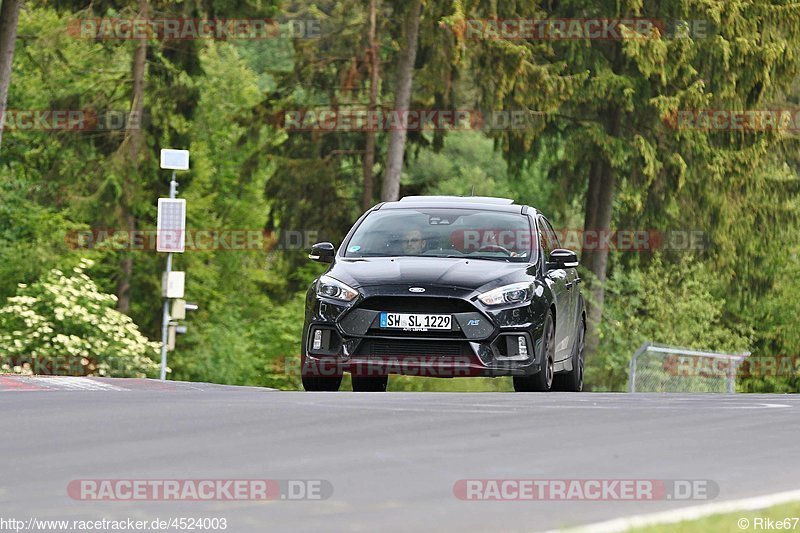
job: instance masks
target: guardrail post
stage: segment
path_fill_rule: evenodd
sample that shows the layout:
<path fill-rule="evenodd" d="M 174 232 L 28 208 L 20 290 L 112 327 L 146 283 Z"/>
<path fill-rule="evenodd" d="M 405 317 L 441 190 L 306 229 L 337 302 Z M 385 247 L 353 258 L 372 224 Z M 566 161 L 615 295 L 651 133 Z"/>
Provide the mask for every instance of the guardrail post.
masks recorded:
<path fill-rule="evenodd" d="M 727 392 L 731 394 L 735 393 L 735 378 L 736 370 L 735 361 L 732 357 L 729 361 Z"/>
<path fill-rule="evenodd" d="M 629 386 L 628 388 L 631 393 L 635 392 L 636 365 L 636 363 L 638 356 L 645 352 L 652 344 L 649 342 L 645 342 L 633 355 L 630 362 L 629 367 Z"/>

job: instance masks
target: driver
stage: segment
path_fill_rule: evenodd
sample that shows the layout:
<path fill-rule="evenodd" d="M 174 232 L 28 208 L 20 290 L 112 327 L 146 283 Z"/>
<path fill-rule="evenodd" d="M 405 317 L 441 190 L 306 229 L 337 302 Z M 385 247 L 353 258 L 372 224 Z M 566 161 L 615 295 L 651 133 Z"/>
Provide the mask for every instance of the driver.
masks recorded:
<path fill-rule="evenodd" d="M 417 229 L 411 229 L 406 232 L 401 242 L 402 244 L 404 254 L 409 255 L 420 255 L 424 250 L 426 242 L 422 237 L 421 231 Z"/>

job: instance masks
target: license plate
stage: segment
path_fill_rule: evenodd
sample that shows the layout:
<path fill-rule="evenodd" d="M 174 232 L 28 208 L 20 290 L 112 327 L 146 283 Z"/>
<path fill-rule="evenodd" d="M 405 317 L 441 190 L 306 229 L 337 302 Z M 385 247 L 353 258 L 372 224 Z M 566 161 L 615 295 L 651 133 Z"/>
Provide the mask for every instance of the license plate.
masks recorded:
<path fill-rule="evenodd" d="M 380 328 L 393 328 L 413 330 L 417 331 L 438 330 L 450 330 L 452 321 L 451 315 L 413 314 L 382 312 L 380 316 Z"/>

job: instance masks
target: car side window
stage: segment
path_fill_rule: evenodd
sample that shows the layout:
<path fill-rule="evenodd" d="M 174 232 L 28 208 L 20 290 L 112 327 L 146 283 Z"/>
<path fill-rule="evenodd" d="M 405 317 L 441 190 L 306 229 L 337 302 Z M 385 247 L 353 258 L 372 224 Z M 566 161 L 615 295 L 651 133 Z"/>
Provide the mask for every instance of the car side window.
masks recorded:
<path fill-rule="evenodd" d="M 539 232 L 540 244 L 541 248 L 544 252 L 545 259 L 546 261 L 553 249 L 557 248 L 557 241 L 554 242 L 555 236 L 544 218 L 540 216 L 537 219 L 537 224 Z"/>
<path fill-rule="evenodd" d="M 546 227 L 551 238 L 551 241 L 555 249 L 556 248 L 561 248 L 561 244 L 558 238 L 556 233 L 553 229 L 551 224 L 546 218 L 542 217 L 546 225 Z"/>

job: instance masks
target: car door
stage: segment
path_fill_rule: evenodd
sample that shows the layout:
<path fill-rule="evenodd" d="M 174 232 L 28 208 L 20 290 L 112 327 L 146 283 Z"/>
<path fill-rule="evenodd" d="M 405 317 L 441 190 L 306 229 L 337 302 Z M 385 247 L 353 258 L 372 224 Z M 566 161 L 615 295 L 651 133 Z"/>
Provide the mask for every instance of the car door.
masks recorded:
<path fill-rule="evenodd" d="M 564 269 L 566 276 L 565 288 L 566 288 L 566 303 L 565 307 L 567 312 L 560 317 L 566 332 L 564 341 L 566 352 L 564 355 L 565 360 L 571 355 L 577 324 L 577 318 L 579 302 L 579 290 L 578 286 L 580 279 L 579 280 L 577 269 L 573 267 Z M 561 248 L 561 244 L 549 221 L 544 217 L 542 217 L 554 240 L 556 248 Z"/>
<path fill-rule="evenodd" d="M 551 251 L 558 247 L 558 241 L 554 233 L 544 217 L 540 215 L 536 218 L 540 242 L 540 248 L 543 252 L 544 258 L 544 269 L 545 279 L 552 292 L 556 309 L 555 334 L 555 361 L 561 361 L 569 356 L 569 319 L 570 291 L 567 286 L 568 274 L 566 270 L 557 268 L 548 269 L 547 264 Z"/>

